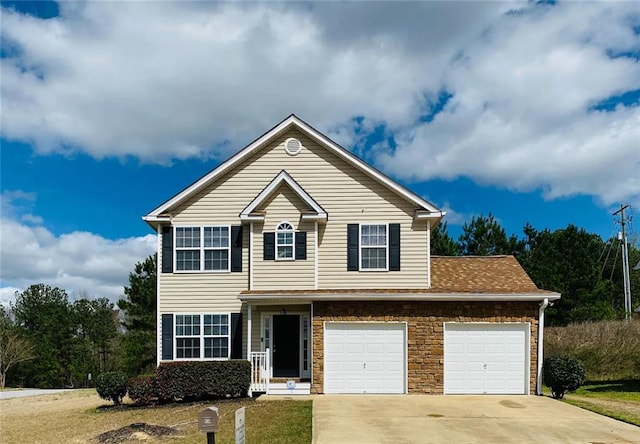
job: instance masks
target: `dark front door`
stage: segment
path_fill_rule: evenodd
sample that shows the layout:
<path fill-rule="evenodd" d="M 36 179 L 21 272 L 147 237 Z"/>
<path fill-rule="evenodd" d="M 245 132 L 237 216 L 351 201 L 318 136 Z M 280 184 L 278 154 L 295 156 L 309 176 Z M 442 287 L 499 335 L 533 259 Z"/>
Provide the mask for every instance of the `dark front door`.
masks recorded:
<path fill-rule="evenodd" d="M 299 331 L 300 319 L 299 315 L 273 315 L 273 367 L 274 377 L 299 377 L 300 340 L 300 333 Z"/>

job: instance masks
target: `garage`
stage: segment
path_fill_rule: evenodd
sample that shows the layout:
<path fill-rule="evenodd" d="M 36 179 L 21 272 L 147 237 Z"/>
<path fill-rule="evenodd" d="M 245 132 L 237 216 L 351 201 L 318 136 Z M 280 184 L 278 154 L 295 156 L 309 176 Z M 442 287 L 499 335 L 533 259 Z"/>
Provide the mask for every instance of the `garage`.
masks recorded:
<path fill-rule="evenodd" d="M 530 327 L 528 323 L 444 323 L 444 394 L 529 394 L 529 341 Z"/>
<path fill-rule="evenodd" d="M 376 394 L 401 394 L 406 392 L 406 323 L 386 323 L 326 322 L 324 329 L 324 389 L 325 393 L 334 393 L 357 394 L 363 393 Z"/>

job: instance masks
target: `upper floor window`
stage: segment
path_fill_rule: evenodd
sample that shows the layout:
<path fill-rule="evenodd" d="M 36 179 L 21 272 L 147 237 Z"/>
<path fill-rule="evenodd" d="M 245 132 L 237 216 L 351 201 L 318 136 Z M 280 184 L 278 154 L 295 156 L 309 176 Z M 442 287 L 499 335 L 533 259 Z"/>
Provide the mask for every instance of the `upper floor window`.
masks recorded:
<path fill-rule="evenodd" d="M 175 227 L 175 270 L 180 271 L 229 271 L 230 243 L 230 231 L 228 226 L 206 226 L 202 227 Z"/>
<path fill-rule="evenodd" d="M 360 269 L 365 270 L 387 270 L 388 247 L 387 234 L 387 224 L 377 224 L 375 225 L 360 225 L 360 251 L 361 265 Z"/>
<path fill-rule="evenodd" d="M 276 230 L 276 259 L 281 260 L 294 259 L 294 230 L 292 225 L 288 222 L 284 222 L 279 224 Z"/>

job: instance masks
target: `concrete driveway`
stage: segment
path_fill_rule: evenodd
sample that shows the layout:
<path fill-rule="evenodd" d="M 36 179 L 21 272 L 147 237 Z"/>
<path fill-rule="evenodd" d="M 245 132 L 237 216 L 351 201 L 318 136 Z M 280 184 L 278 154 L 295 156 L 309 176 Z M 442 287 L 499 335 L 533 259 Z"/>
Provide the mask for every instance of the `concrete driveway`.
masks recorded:
<path fill-rule="evenodd" d="M 53 394 L 76 390 L 78 389 L 22 389 L 20 390 L 10 390 L 0 391 L 0 399 L 9 399 L 27 397 Z"/>
<path fill-rule="evenodd" d="M 449 444 L 469 443 L 640 443 L 640 428 L 581 409 L 547 397 L 531 396 L 450 396 L 390 395 L 321 395 L 313 398 L 313 444 L 366 443 L 445 443 Z"/>

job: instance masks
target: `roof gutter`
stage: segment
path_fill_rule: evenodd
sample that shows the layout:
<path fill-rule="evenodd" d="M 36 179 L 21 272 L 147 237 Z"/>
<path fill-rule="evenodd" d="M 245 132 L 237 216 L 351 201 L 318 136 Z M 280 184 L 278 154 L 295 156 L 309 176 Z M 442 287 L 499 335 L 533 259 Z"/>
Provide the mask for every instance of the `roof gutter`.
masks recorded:
<path fill-rule="evenodd" d="M 544 327 L 544 313 L 546 308 L 549 304 L 549 299 L 545 298 L 540 305 L 539 312 L 538 333 L 537 370 L 537 374 L 536 395 L 542 395 L 542 381 L 543 359 L 544 358 L 543 353 Z"/>
<path fill-rule="evenodd" d="M 171 221 L 171 217 L 169 216 L 160 216 L 146 215 L 148 216 L 143 216 L 142 219 L 144 221 L 155 230 L 157 230 L 158 225 L 162 223 L 170 223 Z"/>
<path fill-rule="evenodd" d="M 404 293 L 299 293 L 293 294 L 271 293 L 262 293 L 260 294 L 239 294 L 239 299 L 243 301 L 289 301 L 293 300 L 302 301 L 349 301 L 354 300 L 419 301 L 546 301 L 560 299 L 560 293 L 546 293 L 542 294 L 538 293 L 515 294 L 475 293 L 462 294 L 448 293 Z"/>

